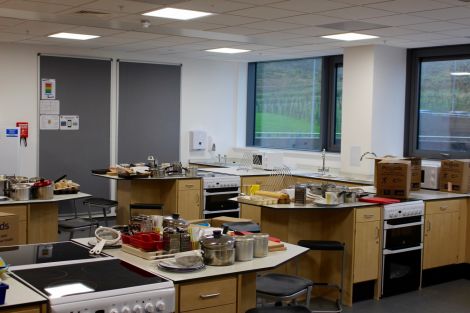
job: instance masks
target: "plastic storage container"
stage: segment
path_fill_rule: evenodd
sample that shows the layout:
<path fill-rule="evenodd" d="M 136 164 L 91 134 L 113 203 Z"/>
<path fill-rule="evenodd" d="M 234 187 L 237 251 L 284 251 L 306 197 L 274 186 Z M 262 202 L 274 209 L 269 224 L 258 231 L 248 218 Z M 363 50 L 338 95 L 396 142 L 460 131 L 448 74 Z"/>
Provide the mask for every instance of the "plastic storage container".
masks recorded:
<path fill-rule="evenodd" d="M 0 305 L 3 305 L 5 303 L 6 293 L 7 289 L 9 289 L 9 285 L 8 285 L 4 283 L 0 283 Z"/>

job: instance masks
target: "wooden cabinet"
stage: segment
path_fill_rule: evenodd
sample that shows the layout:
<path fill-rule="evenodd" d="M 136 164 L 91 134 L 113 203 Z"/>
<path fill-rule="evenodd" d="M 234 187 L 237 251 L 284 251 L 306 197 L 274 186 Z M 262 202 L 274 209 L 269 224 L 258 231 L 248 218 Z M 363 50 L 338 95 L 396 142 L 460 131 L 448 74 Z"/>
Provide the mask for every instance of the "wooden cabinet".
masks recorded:
<path fill-rule="evenodd" d="M 47 312 L 47 308 L 46 304 L 38 304 L 36 305 L 28 305 L 18 306 L 11 308 L 6 308 L 4 309 L 0 308 L 0 312 L 3 313 L 45 313 Z"/>
<path fill-rule="evenodd" d="M 465 207 L 465 200 L 458 199 L 454 200 L 436 201 L 426 202 L 425 213 L 424 236 L 423 269 L 426 269 L 458 263 L 460 251 L 461 241 L 465 239 L 460 237 L 460 216 L 461 212 Z"/>
<path fill-rule="evenodd" d="M 192 220 L 200 218 L 202 213 L 201 202 L 201 183 L 200 179 L 192 179 L 188 180 L 178 180 L 177 213 L 181 214 L 181 217 L 187 220 Z"/>
<path fill-rule="evenodd" d="M 381 224 L 380 217 L 381 207 L 370 207 L 368 208 L 359 208 L 355 210 L 355 220 L 354 245 L 353 283 L 375 280 L 379 278 L 380 244 Z"/>
<path fill-rule="evenodd" d="M 25 204 L 23 205 L 8 205 L 0 206 L 0 212 L 9 213 L 17 215 L 18 217 L 19 222 L 18 227 L 18 244 L 24 244 L 28 243 L 27 240 L 27 205 Z M 57 220 L 53 221 L 57 224 Z"/>
<path fill-rule="evenodd" d="M 210 313 L 214 312 L 235 313 L 236 311 L 237 293 L 237 278 L 232 276 L 218 279 L 205 280 L 198 282 L 181 284 L 179 287 L 179 300 L 178 307 L 180 312 L 199 312 Z"/>
<path fill-rule="evenodd" d="M 241 177 L 241 192 L 246 194 L 250 194 L 250 187 L 253 185 L 260 185 L 260 189 L 265 190 L 271 190 L 271 186 L 268 186 L 269 180 L 269 176 L 250 176 L 248 177 Z M 250 219 L 255 222 L 259 224 L 261 223 L 261 208 L 258 206 L 244 204 L 240 204 L 240 218 Z"/>

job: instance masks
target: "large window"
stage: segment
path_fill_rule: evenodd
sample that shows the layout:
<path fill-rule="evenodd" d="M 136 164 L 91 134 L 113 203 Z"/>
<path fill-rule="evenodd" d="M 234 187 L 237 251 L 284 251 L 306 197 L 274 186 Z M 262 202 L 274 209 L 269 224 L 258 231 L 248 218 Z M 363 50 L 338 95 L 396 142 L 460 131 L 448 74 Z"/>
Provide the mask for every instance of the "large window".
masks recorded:
<path fill-rule="evenodd" d="M 341 127 L 342 61 L 339 57 L 327 57 L 252 63 L 249 64 L 248 97 L 247 145 L 260 147 L 318 151 L 324 148 L 331 151 L 339 151 Z M 329 136 L 331 131 L 338 135 Z M 330 129 L 329 125 L 334 125 L 334 130 Z"/>
<path fill-rule="evenodd" d="M 470 150 L 470 46 L 459 46 L 455 47 L 421 49 L 411 50 L 409 54 L 410 73 L 408 82 L 409 88 L 409 124 L 408 153 L 413 155 L 432 158 L 467 157 Z"/>

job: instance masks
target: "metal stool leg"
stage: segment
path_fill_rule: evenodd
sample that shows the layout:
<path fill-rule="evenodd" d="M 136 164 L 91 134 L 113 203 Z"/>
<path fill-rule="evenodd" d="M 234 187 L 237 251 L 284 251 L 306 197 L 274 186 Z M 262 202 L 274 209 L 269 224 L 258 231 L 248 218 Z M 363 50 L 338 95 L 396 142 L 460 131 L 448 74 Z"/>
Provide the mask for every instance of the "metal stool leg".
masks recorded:
<path fill-rule="evenodd" d="M 107 208 L 103 208 L 103 213 L 105 226 L 108 227 L 107 213 L 106 212 Z"/>

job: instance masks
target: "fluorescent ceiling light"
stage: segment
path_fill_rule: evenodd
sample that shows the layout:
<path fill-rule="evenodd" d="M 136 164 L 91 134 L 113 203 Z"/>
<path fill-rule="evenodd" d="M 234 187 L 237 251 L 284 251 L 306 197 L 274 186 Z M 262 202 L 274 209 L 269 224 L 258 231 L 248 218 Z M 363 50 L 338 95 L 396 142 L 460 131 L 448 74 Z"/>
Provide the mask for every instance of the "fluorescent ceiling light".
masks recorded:
<path fill-rule="evenodd" d="M 212 49 L 206 50 L 204 51 L 210 52 L 223 53 L 230 54 L 243 53 L 251 51 L 251 50 L 240 49 L 232 48 L 215 48 L 217 49 Z"/>
<path fill-rule="evenodd" d="M 173 8 L 164 8 L 157 10 L 153 11 L 142 14 L 143 15 L 148 16 L 165 18 L 183 20 L 188 20 L 202 17 L 210 15 L 214 14 L 213 13 L 198 11 L 181 9 Z"/>
<path fill-rule="evenodd" d="M 470 76 L 470 72 L 451 72 L 450 75 L 453 76 Z"/>
<path fill-rule="evenodd" d="M 58 38 L 66 39 L 79 40 L 88 40 L 98 38 L 101 36 L 93 35 L 79 34 L 75 33 L 71 33 L 61 32 L 62 33 L 58 33 L 50 35 L 47 37 Z"/>
<path fill-rule="evenodd" d="M 369 35 L 365 34 L 353 33 L 343 33 L 341 34 L 330 35 L 324 36 L 320 36 L 323 38 L 333 39 L 337 40 L 348 41 L 352 41 L 369 39 L 378 38 L 378 36 Z"/>

